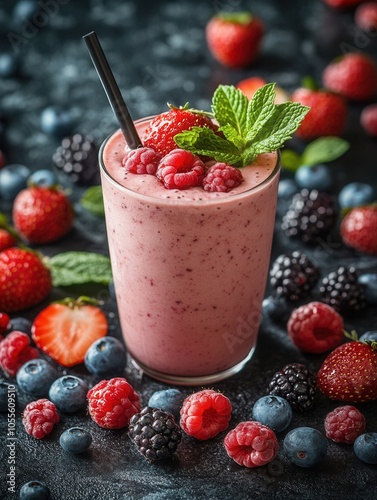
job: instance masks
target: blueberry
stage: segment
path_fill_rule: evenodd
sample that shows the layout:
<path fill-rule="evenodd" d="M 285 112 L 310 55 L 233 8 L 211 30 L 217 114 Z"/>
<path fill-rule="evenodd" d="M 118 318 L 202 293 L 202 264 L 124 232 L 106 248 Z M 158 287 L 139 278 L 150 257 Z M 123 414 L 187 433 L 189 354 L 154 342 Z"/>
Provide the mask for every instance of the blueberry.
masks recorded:
<path fill-rule="evenodd" d="M 354 452 L 359 459 L 366 463 L 374 465 L 377 464 L 377 432 L 370 432 L 360 435 L 355 441 L 353 446 Z"/>
<path fill-rule="evenodd" d="M 61 434 L 59 442 L 61 446 L 65 451 L 76 454 L 82 453 L 86 451 L 90 446 L 92 442 L 92 438 L 91 434 L 87 431 L 81 428 L 77 427 L 72 427 Z"/>
<path fill-rule="evenodd" d="M 362 335 L 360 336 L 359 341 L 364 342 L 368 341 L 372 341 L 372 340 L 377 342 L 377 331 L 367 331 Z"/>
<path fill-rule="evenodd" d="M 291 422 L 292 418 L 292 408 L 287 400 L 278 396 L 265 396 L 255 402 L 252 412 L 253 419 L 267 426 L 276 432 L 281 432 L 287 428 Z"/>
<path fill-rule="evenodd" d="M 327 440 L 320 432 L 313 428 L 307 427 L 299 427 L 292 430 L 286 435 L 283 443 L 284 449 L 289 459 L 295 464 L 301 467 L 311 467 L 317 464 L 325 457 L 327 450 Z"/>
<path fill-rule="evenodd" d="M 17 1 L 13 11 L 13 16 L 16 22 L 24 22 L 27 20 L 31 20 L 33 16 L 38 9 L 38 4 L 36 0 L 21 0 Z"/>
<path fill-rule="evenodd" d="M 322 191 L 323 190 L 328 190 L 332 185 L 332 175 L 329 167 L 325 165 L 321 164 L 319 165 L 311 166 L 303 165 L 299 167 L 295 173 L 295 180 L 297 184 L 300 188 L 306 188 L 310 190 L 314 189 Z"/>
<path fill-rule="evenodd" d="M 18 68 L 18 63 L 19 65 L 18 59 L 14 54 L 8 53 L 3 53 L 1 54 L 0 55 L 0 77 L 3 78 L 9 78 L 14 76 L 17 72 Z"/>
<path fill-rule="evenodd" d="M 127 361 L 126 352 L 121 342 L 117 339 L 113 337 L 104 337 L 94 342 L 89 348 L 86 353 L 84 363 L 89 372 L 100 376 L 118 374 L 122 373 L 126 365 Z"/>
<path fill-rule="evenodd" d="M 9 332 L 14 331 L 20 331 L 29 335 L 31 335 L 32 322 L 28 319 L 23 317 L 15 317 L 11 319 L 10 323 L 9 328 L 8 327 Z"/>
<path fill-rule="evenodd" d="M 59 378 L 52 383 L 49 392 L 49 399 L 54 403 L 58 410 L 67 413 L 72 413 L 86 409 L 86 396 L 88 389 L 86 382 L 78 377 L 71 375 L 66 375 Z"/>
<path fill-rule="evenodd" d="M 59 376 L 57 369 L 52 364 L 41 358 L 37 358 L 26 362 L 18 371 L 16 377 L 17 383 L 22 391 L 36 398 L 42 398 L 48 396 L 50 386 Z"/>
<path fill-rule="evenodd" d="M 271 317 L 275 321 L 284 323 L 289 319 L 292 309 L 287 300 L 285 300 L 281 295 L 277 294 L 275 295 L 270 295 L 263 300 L 262 306 L 264 313 Z"/>
<path fill-rule="evenodd" d="M 69 111 L 63 109 L 58 107 L 48 107 L 43 110 L 41 116 L 41 128 L 44 133 L 48 135 L 53 136 L 60 138 L 71 133 L 73 126 L 73 120 L 71 115 Z"/>
<path fill-rule="evenodd" d="M 9 395 L 10 389 L 13 386 L 4 380 L 0 379 L 0 412 L 8 412 L 9 399 Z"/>
<path fill-rule="evenodd" d="M 295 193 L 299 191 L 299 189 L 297 185 L 293 179 L 283 179 L 279 181 L 278 190 L 278 198 L 281 199 L 290 199 Z"/>
<path fill-rule="evenodd" d="M 57 178 L 55 174 L 52 170 L 44 169 L 43 169 L 35 171 L 29 178 L 27 183 L 32 184 L 38 186 L 47 187 L 51 187 L 57 184 L 58 182 Z"/>
<path fill-rule="evenodd" d="M 27 186 L 27 180 L 31 173 L 28 167 L 23 165 L 15 164 L 11 164 L 13 165 L 8 165 L 0 170 L 0 198 L 10 201 L 14 200 L 17 194 Z"/>
<path fill-rule="evenodd" d="M 177 389 L 172 389 L 162 390 L 154 393 L 150 398 L 148 402 L 148 406 L 160 409 L 167 412 L 172 413 L 177 422 L 179 421 L 180 415 L 180 410 L 182 406 L 184 399 L 184 395 Z"/>
<path fill-rule="evenodd" d="M 343 187 L 339 193 L 338 197 L 338 201 L 341 208 L 351 208 L 357 206 L 368 204 L 375 200 L 376 194 L 374 188 L 369 184 L 358 182 L 354 182 L 348 184 Z"/>
<path fill-rule="evenodd" d="M 20 500 L 50 500 L 50 490 L 46 485 L 41 482 L 37 481 L 31 481 L 24 484 L 21 489 L 19 496 Z"/>
<path fill-rule="evenodd" d="M 368 273 L 360 275 L 358 279 L 359 283 L 363 286 L 367 302 L 374 305 L 377 305 L 377 274 Z"/>

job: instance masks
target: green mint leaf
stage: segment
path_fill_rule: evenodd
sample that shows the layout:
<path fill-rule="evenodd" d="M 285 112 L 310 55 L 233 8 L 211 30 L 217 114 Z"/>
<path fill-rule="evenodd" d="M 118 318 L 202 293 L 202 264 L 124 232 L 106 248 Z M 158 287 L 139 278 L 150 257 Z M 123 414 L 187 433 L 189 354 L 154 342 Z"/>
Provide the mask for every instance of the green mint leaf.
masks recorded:
<path fill-rule="evenodd" d="M 233 86 L 219 85 L 213 96 L 212 103 L 212 109 L 216 119 L 220 127 L 227 125 L 231 125 L 238 133 L 240 137 L 246 137 L 246 121 L 248 104 L 248 100 L 241 90 L 237 89 Z"/>
<path fill-rule="evenodd" d="M 310 143 L 304 150 L 301 160 L 303 165 L 311 166 L 332 161 L 338 158 L 348 150 L 350 146 L 346 140 L 338 137 L 329 136 L 327 137 L 322 137 Z"/>
<path fill-rule="evenodd" d="M 217 135 L 209 128 L 194 127 L 191 129 L 185 131 L 174 136 L 174 140 L 179 147 L 195 154 L 209 156 L 219 161 L 226 162 L 230 164 L 235 164 L 240 161 L 240 153 L 234 144 Z"/>
<path fill-rule="evenodd" d="M 298 103 L 287 102 L 276 106 L 274 111 L 259 130 L 254 137 L 253 142 L 257 153 L 271 152 L 282 147 L 287 140 L 291 139 L 293 134 L 297 129 L 302 120 L 308 112 L 310 108 L 302 105 Z"/>
<path fill-rule="evenodd" d="M 96 253 L 71 251 L 55 255 L 48 260 L 52 275 L 53 285 L 57 287 L 63 286 L 80 285 L 90 283 L 100 283 L 106 285 L 111 281 L 112 277 L 110 259 L 106 256 Z"/>
<path fill-rule="evenodd" d="M 83 208 L 84 208 L 89 212 L 94 215 L 98 217 L 104 217 L 104 207 L 102 194 L 102 190 L 101 186 L 93 186 L 87 189 L 86 189 L 79 201 Z"/>
<path fill-rule="evenodd" d="M 274 83 L 270 83 L 258 89 L 248 104 L 246 125 L 247 131 L 246 139 L 249 141 L 253 139 L 259 130 L 272 115 L 275 109 L 274 99 L 275 99 Z"/>
<path fill-rule="evenodd" d="M 241 149 L 242 150 L 245 146 L 245 141 L 238 133 L 233 127 L 232 125 L 224 125 L 220 130 L 222 131 L 226 139 L 231 142 L 235 145 L 237 149 Z"/>
<path fill-rule="evenodd" d="M 284 149 L 281 153 L 281 163 L 283 168 L 290 171 L 295 172 L 302 164 L 302 160 L 300 155 L 294 151 L 290 149 Z"/>

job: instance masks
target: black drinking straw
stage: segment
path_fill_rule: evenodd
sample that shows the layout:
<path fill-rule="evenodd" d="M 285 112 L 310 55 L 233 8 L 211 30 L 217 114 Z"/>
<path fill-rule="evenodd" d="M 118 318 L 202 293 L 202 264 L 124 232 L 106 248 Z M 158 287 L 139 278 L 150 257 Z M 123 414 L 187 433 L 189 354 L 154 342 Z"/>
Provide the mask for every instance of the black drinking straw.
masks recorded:
<path fill-rule="evenodd" d="M 94 30 L 83 37 L 94 65 L 114 113 L 118 121 L 129 148 L 134 149 L 143 145 L 137 132 L 129 112 L 104 53 L 97 36 Z"/>

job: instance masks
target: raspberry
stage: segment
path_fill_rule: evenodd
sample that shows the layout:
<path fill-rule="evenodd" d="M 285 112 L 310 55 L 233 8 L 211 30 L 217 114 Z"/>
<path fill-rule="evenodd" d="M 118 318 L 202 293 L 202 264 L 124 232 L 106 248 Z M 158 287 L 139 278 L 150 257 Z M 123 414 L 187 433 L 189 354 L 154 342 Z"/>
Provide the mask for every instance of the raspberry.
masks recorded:
<path fill-rule="evenodd" d="M 54 425 L 61 420 L 54 404 L 47 399 L 40 399 L 27 404 L 23 413 L 23 424 L 27 433 L 38 439 L 42 439 L 47 435 L 52 432 Z"/>
<path fill-rule="evenodd" d="M 274 459 L 278 450 L 278 442 L 275 433 L 269 428 L 255 421 L 250 421 L 246 422 L 242 422 L 234 429 L 227 434 L 224 440 L 224 444 L 228 455 L 238 464 L 251 468 L 265 465 Z"/>
<path fill-rule="evenodd" d="M 291 404 L 292 408 L 302 411 L 302 412 L 311 410 L 313 408 L 315 395 L 316 383 L 316 375 L 309 370 L 304 365 L 296 363 L 286 365 L 282 370 L 274 374 L 269 384 L 269 394 L 279 396 L 284 398 Z"/>
<path fill-rule="evenodd" d="M 158 165 L 162 157 L 159 153 L 157 153 L 154 149 L 145 147 L 141 147 L 134 150 L 129 151 L 123 159 L 122 164 L 128 172 L 136 174 L 148 174 L 155 175 L 157 170 Z"/>
<path fill-rule="evenodd" d="M 147 406 L 141 412 L 136 414 L 131 418 L 128 435 L 138 448 L 141 454 L 150 461 L 157 461 L 168 458 L 175 452 L 181 440 L 182 433 L 180 428 L 175 421 L 172 414 L 159 409 Z"/>
<path fill-rule="evenodd" d="M 139 396 L 125 378 L 118 377 L 108 380 L 103 380 L 90 389 L 87 395 L 89 403 L 89 412 L 92 419 L 101 427 L 108 429 L 119 429 L 127 426 L 132 416 L 140 411 L 140 403 Z"/>
<path fill-rule="evenodd" d="M 357 437 L 364 433 L 366 425 L 365 417 L 358 409 L 350 405 L 335 408 L 333 411 L 327 414 L 324 424 L 327 437 L 335 442 L 353 444 Z"/>
<path fill-rule="evenodd" d="M 39 351 L 34 347 L 30 346 L 30 339 L 28 335 L 19 331 L 12 331 L 5 339 L 0 342 L 0 366 L 8 375 L 15 376 L 19 368 L 28 361 L 39 357 Z"/>
<path fill-rule="evenodd" d="M 335 348 L 341 343 L 344 337 L 343 329 L 344 325 L 342 317 L 329 305 L 319 302 L 311 302 L 301 306 L 293 311 L 287 325 L 289 335 L 293 343 L 300 349 L 305 352 L 312 353 L 322 353 Z"/>
<path fill-rule="evenodd" d="M 203 187 L 205 191 L 212 192 L 228 192 L 235 187 L 241 184 L 244 180 L 240 169 L 235 168 L 225 163 L 217 162 L 209 168 L 203 180 Z"/>
<path fill-rule="evenodd" d="M 187 434 L 200 440 L 206 440 L 214 437 L 227 428 L 231 416 L 232 408 L 230 401 L 226 396 L 213 390 L 202 390 L 187 397 L 184 401 L 181 410 L 180 424 L 182 428 Z"/>
<path fill-rule="evenodd" d="M 204 176 L 205 170 L 204 164 L 200 158 L 187 151 L 180 149 L 174 149 L 161 160 L 156 173 L 157 178 L 162 182 L 167 189 L 178 189 L 182 190 L 194 186 L 200 185 Z"/>
<path fill-rule="evenodd" d="M 377 104 L 372 104 L 365 107 L 361 112 L 360 121 L 363 128 L 368 135 L 375 137 L 377 137 Z"/>
<path fill-rule="evenodd" d="M 1 339 L 1 335 L 7 332 L 9 324 L 10 324 L 10 319 L 9 315 L 3 312 L 0 312 L 0 341 Z"/>

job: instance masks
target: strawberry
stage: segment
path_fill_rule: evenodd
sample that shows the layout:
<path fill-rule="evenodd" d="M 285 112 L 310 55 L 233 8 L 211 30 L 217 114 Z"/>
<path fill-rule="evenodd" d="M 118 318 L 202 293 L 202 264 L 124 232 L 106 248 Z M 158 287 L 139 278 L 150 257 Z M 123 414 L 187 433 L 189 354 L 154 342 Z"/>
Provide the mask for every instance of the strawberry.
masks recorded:
<path fill-rule="evenodd" d="M 373 255 L 377 255 L 377 205 L 367 205 L 365 206 L 355 207 L 348 212 L 342 221 L 340 228 L 341 236 L 345 244 L 361 252 Z"/>
<path fill-rule="evenodd" d="M 341 345 L 331 352 L 324 361 L 317 374 L 317 384 L 322 393 L 329 398 L 340 401 L 358 403 L 369 401 L 377 399 L 377 343 L 373 342 L 371 344 L 357 341 L 352 341 Z"/>
<path fill-rule="evenodd" d="M 81 297 L 76 300 L 69 298 L 59 302 L 53 303 L 48 306 L 39 313 L 35 319 L 32 326 L 32 337 L 36 345 L 53 359 L 65 367 L 70 367 L 84 362 L 86 352 L 93 342 L 106 335 L 108 330 L 108 323 L 105 315 L 100 308 L 96 306 L 97 302 L 83 297 Z"/>
<path fill-rule="evenodd" d="M 54 188 L 31 186 L 21 191 L 17 196 L 14 202 L 13 209 L 13 222 L 20 235 L 33 244 L 42 244 L 54 242 L 62 237 L 71 229 L 74 216 L 71 204 L 63 191 Z"/>
<path fill-rule="evenodd" d="M 367 134 L 373 137 L 377 137 L 377 104 L 370 104 L 363 109 L 361 113 L 360 120 L 361 125 Z"/>
<path fill-rule="evenodd" d="M 377 27 L 377 2 L 367 2 L 359 6 L 358 6 L 355 12 L 355 23 L 358 27 L 367 32 L 371 32 L 370 34 L 376 33 Z"/>
<path fill-rule="evenodd" d="M 16 245 L 16 238 L 9 232 L 7 230 L 0 227 L 0 252 L 8 248 L 10 248 Z"/>
<path fill-rule="evenodd" d="M 184 131 L 189 130 L 193 127 L 207 127 L 216 131 L 217 127 L 213 123 L 209 117 L 199 112 L 188 109 L 188 105 L 182 108 L 171 107 L 169 111 L 156 116 L 150 123 L 143 136 L 142 141 L 144 146 L 152 149 L 164 156 L 178 147 L 174 140 L 175 135 Z"/>
<path fill-rule="evenodd" d="M 365 54 L 356 53 L 349 53 L 339 57 L 326 66 L 321 77 L 326 88 L 342 95 L 348 99 L 356 101 L 368 100 L 377 94 L 377 66 L 374 60 Z"/>
<path fill-rule="evenodd" d="M 267 84 L 267 81 L 262 78 L 258 77 L 250 77 L 240 81 L 236 86 L 236 88 L 240 89 L 249 100 L 251 100 L 257 90 Z M 275 100 L 275 104 L 281 104 L 289 100 L 289 96 L 288 96 L 287 92 L 280 87 L 276 85 L 274 89 L 276 95 Z"/>
<path fill-rule="evenodd" d="M 264 33 L 264 26 L 261 20 L 247 12 L 240 12 L 230 13 L 220 12 L 207 23 L 206 30 L 206 38 L 209 49 L 215 59 L 225 66 L 233 68 L 249 66 L 257 58 Z"/>
<path fill-rule="evenodd" d="M 44 264 L 37 254 L 31 251 L 13 247 L 0 252 L 0 310 L 8 313 L 17 311 L 28 308 L 38 303 L 47 297 L 50 292 L 52 287 L 52 283 L 50 271 Z"/>
<path fill-rule="evenodd" d="M 341 136 L 346 122 L 347 112 L 347 106 L 345 100 L 340 96 L 326 90 L 319 90 L 310 82 L 311 88 L 301 87 L 294 91 L 290 99 L 294 102 L 298 102 L 311 108 L 296 132 L 297 136 L 305 140 L 311 140 L 323 136 Z"/>
<path fill-rule="evenodd" d="M 349 8 L 354 6 L 360 3 L 365 0 L 324 0 L 325 3 L 330 6 L 338 9 Z"/>

